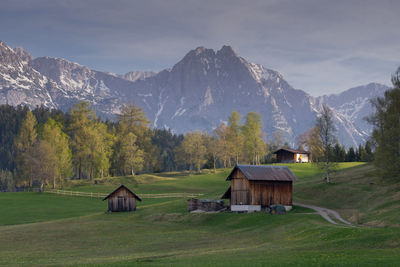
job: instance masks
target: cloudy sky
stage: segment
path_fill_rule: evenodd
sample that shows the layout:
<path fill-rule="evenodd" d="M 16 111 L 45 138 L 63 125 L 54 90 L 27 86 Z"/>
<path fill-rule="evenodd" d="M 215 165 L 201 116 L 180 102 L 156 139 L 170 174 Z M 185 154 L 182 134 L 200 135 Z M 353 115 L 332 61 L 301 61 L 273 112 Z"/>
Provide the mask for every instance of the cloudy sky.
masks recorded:
<path fill-rule="evenodd" d="M 34 57 L 43 56 L 62 57 L 97 70 L 124 73 L 133 70 L 150 70 L 157 71 L 173 66 L 190 50 L 200 46 L 219 50 L 224 44 L 231 45 L 239 55 L 251 61 L 279 71 L 291 85 L 315 95 L 340 92 L 349 88 L 371 82 L 378 82 L 390 85 L 390 77 L 400 64 L 400 1 L 374 0 L 345 1 L 317 0 L 269 0 L 261 1 L 209 0 L 111 1 L 88 1 L 80 0 L 60 1 L 0 0 L 0 39 L 12 47 L 20 46 L 31 52 Z"/>

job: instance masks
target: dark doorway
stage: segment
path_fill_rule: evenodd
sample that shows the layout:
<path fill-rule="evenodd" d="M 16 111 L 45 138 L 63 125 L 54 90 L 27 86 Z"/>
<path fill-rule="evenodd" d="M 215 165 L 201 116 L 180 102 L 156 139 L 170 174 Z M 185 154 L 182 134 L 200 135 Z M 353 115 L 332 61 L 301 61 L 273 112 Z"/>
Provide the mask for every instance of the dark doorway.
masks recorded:
<path fill-rule="evenodd" d="M 124 197 L 120 196 L 118 196 L 118 211 L 124 211 L 125 209 L 125 203 L 124 199 L 125 201 Z"/>

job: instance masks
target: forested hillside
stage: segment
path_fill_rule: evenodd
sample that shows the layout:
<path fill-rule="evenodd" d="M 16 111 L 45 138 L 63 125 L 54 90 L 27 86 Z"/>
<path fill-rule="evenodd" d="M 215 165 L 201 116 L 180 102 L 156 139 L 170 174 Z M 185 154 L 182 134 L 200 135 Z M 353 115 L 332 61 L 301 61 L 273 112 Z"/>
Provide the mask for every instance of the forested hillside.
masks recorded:
<path fill-rule="evenodd" d="M 98 177 L 110 177 L 143 173 L 185 170 L 201 172 L 203 168 L 215 169 L 221 167 L 230 167 L 236 164 L 261 164 L 275 162 L 273 153 L 277 148 L 287 147 L 278 131 L 273 138 L 266 140 L 261 115 L 254 112 L 248 113 L 244 119 L 234 110 L 228 118 L 228 123 L 222 123 L 211 135 L 205 132 L 195 131 L 180 136 L 169 131 L 152 128 L 143 110 L 134 106 L 125 106 L 117 121 L 103 121 L 97 117 L 87 102 L 79 102 L 68 113 L 43 107 L 38 107 L 31 111 L 26 107 L 4 105 L 0 106 L 1 149 L 0 154 L 0 190 L 10 191 L 27 187 L 48 185 L 54 188 L 63 188 L 65 181 L 72 179 L 94 179 Z M 370 144 L 368 141 L 365 147 L 351 148 L 347 151 L 344 146 L 337 143 L 329 152 L 335 161 L 369 161 L 373 158 Z M 308 147 L 313 153 L 313 161 L 318 162 L 323 156 L 318 141 L 319 137 L 307 132 L 299 139 L 299 148 Z"/>

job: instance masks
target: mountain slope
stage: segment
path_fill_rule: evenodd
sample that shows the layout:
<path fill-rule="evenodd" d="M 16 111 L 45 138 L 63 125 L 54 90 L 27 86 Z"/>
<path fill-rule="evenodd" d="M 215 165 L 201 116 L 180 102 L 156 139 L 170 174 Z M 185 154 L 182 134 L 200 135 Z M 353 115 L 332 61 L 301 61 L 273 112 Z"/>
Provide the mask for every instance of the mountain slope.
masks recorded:
<path fill-rule="evenodd" d="M 29 65 L 26 57 L 20 57 L 26 54 L 20 51 L 17 53 L 0 40 L 0 104 L 5 104 L 14 105 L 23 104 L 32 107 L 43 104 L 44 105 L 53 108 L 57 107 L 51 95 L 57 92 L 59 90 L 54 83 L 46 77 L 34 69 Z"/>
<path fill-rule="evenodd" d="M 133 82 L 139 80 L 143 80 L 145 79 L 153 76 L 157 74 L 156 73 L 151 71 L 132 71 L 122 75 L 119 75 L 117 76 Z"/>
<path fill-rule="evenodd" d="M 337 95 L 313 97 L 301 90 L 294 89 L 279 72 L 268 69 L 261 65 L 252 63 L 239 56 L 230 46 L 224 46 L 218 51 L 201 47 L 192 50 L 170 69 L 164 70 L 156 74 L 151 72 L 133 72 L 121 75 L 96 71 L 64 59 L 45 57 L 33 59 L 27 52 L 20 48 L 12 49 L 0 41 L 0 103 L 7 103 L 13 105 L 23 104 L 32 107 L 42 104 L 51 108 L 59 108 L 66 111 L 78 100 L 89 101 L 99 116 L 113 118 L 124 104 L 134 104 L 143 108 L 155 128 L 169 128 L 176 132 L 181 133 L 198 129 L 211 131 L 228 118 L 233 109 L 244 115 L 251 111 L 260 112 L 268 140 L 276 130 L 281 132 L 285 140 L 294 145 L 297 136 L 313 126 L 317 115 L 324 103 L 332 107 L 337 125 L 339 140 L 347 145 L 356 145 L 366 140 L 372 128 L 362 119 L 373 111 L 368 100 L 382 94 L 388 87 L 378 84 L 371 84 L 351 89 Z"/>
<path fill-rule="evenodd" d="M 339 114 L 355 125 L 360 129 L 363 134 L 367 134 L 371 132 L 372 128 L 370 124 L 368 124 L 365 118 L 370 115 L 373 108 L 370 102 L 370 100 L 383 95 L 383 92 L 389 89 L 387 86 L 381 84 L 375 83 L 371 83 L 366 85 L 353 88 L 339 94 L 320 97 L 320 101 L 327 103 L 331 107 Z"/>

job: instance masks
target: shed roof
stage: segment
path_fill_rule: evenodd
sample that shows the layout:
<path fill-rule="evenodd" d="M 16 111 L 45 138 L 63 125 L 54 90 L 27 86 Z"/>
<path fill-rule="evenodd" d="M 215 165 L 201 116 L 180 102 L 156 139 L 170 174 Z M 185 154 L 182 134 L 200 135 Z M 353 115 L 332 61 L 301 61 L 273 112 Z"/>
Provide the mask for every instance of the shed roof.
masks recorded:
<path fill-rule="evenodd" d="M 280 151 L 285 151 L 290 152 L 296 154 L 310 154 L 310 152 L 302 150 L 297 150 L 285 148 L 282 148 L 274 152 L 272 153 L 274 154 L 276 154 Z"/>
<path fill-rule="evenodd" d="M 251 181 L 299 181 L 290 170 L 287 166 L 283 166 L 261 165 L 236 165 L 226 180 L 231 180 L 234 172 L 238 169 L 242 172 L 247 179 Z"/>
<path fill-rule="evenodd" d="M 109 198 L 110 197 L 115 193 L 121 189 L 124 188 L 134 196 L 137 200 L 142 201 L 140 197 L 138 196 L 128 188 L 124 185 L 121 185 L 116 189 L 103 199 L 103 201 Z"/>

